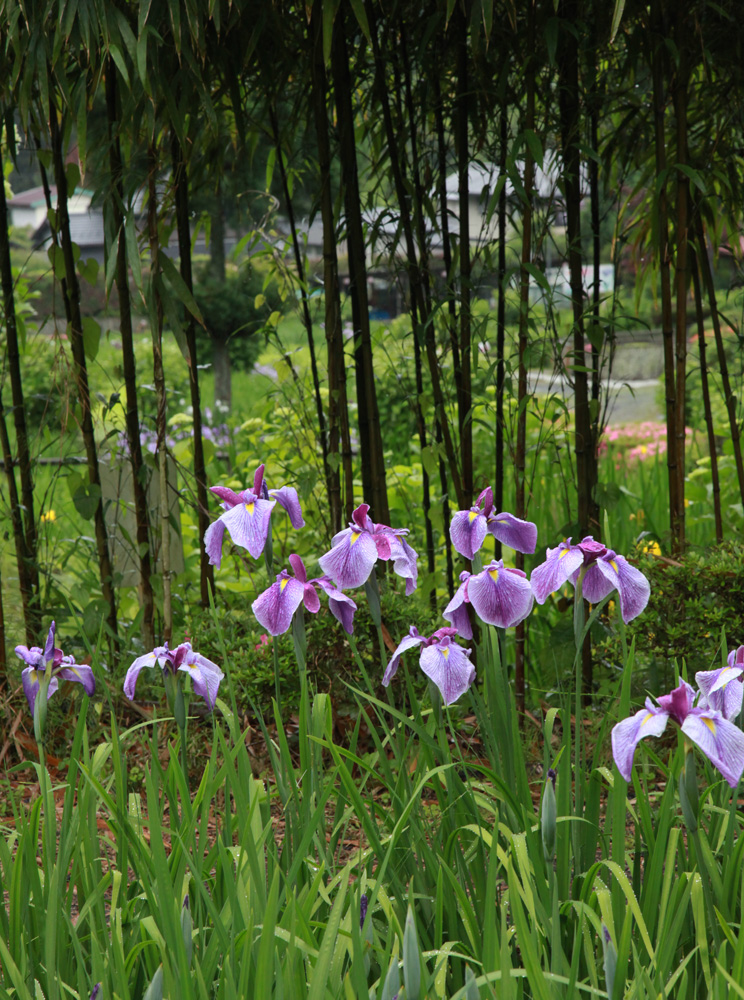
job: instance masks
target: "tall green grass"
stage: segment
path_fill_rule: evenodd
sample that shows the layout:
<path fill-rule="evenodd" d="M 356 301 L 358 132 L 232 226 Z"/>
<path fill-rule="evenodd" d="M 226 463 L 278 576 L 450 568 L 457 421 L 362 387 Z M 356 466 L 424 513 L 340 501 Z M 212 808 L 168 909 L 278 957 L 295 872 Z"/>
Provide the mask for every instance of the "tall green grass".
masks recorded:
<path fill-rule="evenodd" d="M 480 756 L 462 755 L 455 714 L 433 697 L 421 701 L 401 670 L 389 703 L 358 689 L 359 721 L 345 745 L 334 741 L 329 696 L 311 692 L 304 670 L 296 746 L 275 711 L 272 728 L 260 723 L 271 761 L 269 773 L 255 776 L 236 714 L 229 651 L 224 649 L 225 685 L 213 720 L 212 753 L 199 781 L 187 788 L 176 745 L 160 760 L 157 722 L 120 733 L 112 714 L 106 740 L 90 747 L 82 711 L 74 735 L 67 773 L 54 788 L 42 764 L 36 769 L 41 793 L 28 808 L 18 803 L 0 841 L 0 880 L 6 895 L 0 911 L 0 996 L 25 1000 L 87 998 L 98 981 L 104 998 L 340 998 L 542 998 L 607 997 L 603 924 L 617 957 L 613 998 L 743 996 L 744 841 L 736 796 L 708 770 L 700 799 L 700 833 L 690 834 L 680 819 L 675 788 L 684 757 L 682 742 L 639 748 L 632 788 L 609 766 L 607 748 L 612 717 L 629 714 L 633 650 L 628 650 L 616 700 L 594 741 L 587 742 L 578 676 L 543 719 L 542 767 L 556 769 L 555 857 L 545 850 L 539 807 L 545 777 L 529 770 L 495 630 L 487 629 L 477 649 L 479 682 L 467 697 L 483 743 Z M 129 748 L 136 739 L 152 749 L 142 791 L 133 793 L 127 778 Z M 362 894 L 370 903 L 364 926 L 359 926 Z"/>

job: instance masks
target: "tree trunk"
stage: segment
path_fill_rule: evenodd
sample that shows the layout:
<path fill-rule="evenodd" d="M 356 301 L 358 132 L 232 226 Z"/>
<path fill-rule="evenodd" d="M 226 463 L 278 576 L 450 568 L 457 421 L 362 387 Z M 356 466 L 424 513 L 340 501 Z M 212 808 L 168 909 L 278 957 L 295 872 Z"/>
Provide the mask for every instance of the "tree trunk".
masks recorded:
<path fill-rule="evenodd" d="M 293 207 L 280 139 L 275 106 L 271 105 L 270 116 L 285 202 L 292 237 L 293 249 L 301 297 L 303 319 L 306 331 L 310 356 L 312 377 L 323 463 L 323 469 L 329 511 L 331 507 L 331 475 L 328 463 L 328 443 L 325 418 L 320 389 L 320 381 L 314 341 L 313 326 L 309 308 L 308 291 L 302 254 L 297 233 Z"/>
<path fill-rule="evenodd" d="M 231 374 L 231 366 L 229 345 L 227 341 L 213 337 L 211 341 L 212 347 L 212 364 L 214 380 L 214 389 L 215 409 L 219 400 L 221 411 L 230 414 L 232 405 Z"/>
<path fill-rule="evenodd" d="M 185 312 L 186 324 L 185 331 L 188 350 L 188 360 L 190 393 L 193 421 L 194 474 L 196 481 L 199 537 L 202 541 L 210 523 L 207 482 L 204 454 L 196 340 L 196 320 L 189 310 Z M 175 184 L 175 201 L 181 275 L 189 291 L 193 292 L 189 203 L 187 167 L 175 130 L 172 137 L 172 162 Z M 202 607 L 208 607 L 210 590 L 214 593 L 214 575 L 205 546 L 200 542 L 200 595 Z"/>
<path fill-rule="evenodd" d="M 690 259 L 694 291 L 703 402 L 711 469 L 712 494 L 716 537 L 716 543 L 723 542 L 723 531 L 717 451 L 711 405 L 708 375 L 702 296 L 698 263 L 698 255 L 693 248 Z"/>
<path fill-rule="evenodd" d="M 80 294 L 69 224 L 67 183 L 61 132 L 53 104 L 50 109 L 50 133 L 54 171 L 58 200 L 56 218 L 56 228 L 60 239 L 66 277 L 63 289 L 67 309 L 69 332 L 81 417 L 81 428 L 87 460 L 89 487 L 97 495 L 94 516 L 95 535 L 102 594 L 107 606 L 107 625 L 110 649 L 118 650 L 117 611 L 107 531 L 103 511 L 96 441 L 93 427 L 80 305 Z"/>
<path fill-rule="evenodd" d="M 354 115 L 351 101 L 352 85 L 343 15 L 336 19 L 332 49 L 332 64 L 340 146 L 350 279 L 350 292 L 354 328 L 358 415 L 363 490 L 372 510 L 373 519 L 388 525 L 389 517 L 385 463 L 378 405 L 375 386 L 367 285 L 366 250 L 364 239 L 356 150 Z"/>
<path fill-rule="evenodd" d="M 159 253 L 157 187 L 158 158 L 155 146 L 151 144 L 148 151 L 148 234 L 150 254 L 150 276 L 149 305 L 153 350 L 153 371 L 157 402 L 156 428 L 157 434 L 157 448 L 160 494 L 161 572 L 163 584 L 163 638 L 165 642 L 171 643 L 173 622 L 172 611 L 169 505 L 168 498 L 166 433 L 167 419 L 165 382 L 162 353 L 163 309 Z"/>
<path fill-rule="evenodd" d="M 8 217 L 4 183 L 3 161 L 0 156 L 0 281 L 2 288 L 7 360 L 11 389 L 21 485 L 21 504 L 18 497 L 13 462 L 2 403 L 0 399 L 0 412 L 3 456 L 8 479 L 10 503 L 27 645 L 35 645 L 41 630 L 40 594 L 37 556 L 37 541 L 30 453 L 26 425 L 15 308 L 14 285 L 11 266 Z M 0 145 L 2 141 L 2 123 L 0 119 Z"/>
<path fill-rule="evenodd" d="M 140 570 L 139 594 L 143 611 L 143 639 L 146 649 L 154 648 L 154 599 L 151 581 L 151 559 L 149 515 L 146 487 L 146 471 L 143 464 L 140 436 L 140 421 L 138 412 L 136 371 L 124 221 L 123 166 L 118 128 L 119 124 L 116 87 L 116 69 L 113 59 L 109 58 L 105 81 L 112 195 L 111 204 L 117 243 L 116 283 L 118 295 L 123 374 L 125 383 L 126 407 L 125 417 L 127 442 L 131 467 L 136 526 L 136 537 Z"/>
<path fill-rule="evenodd" d="M 657 213 L 658 246 L 662 309 L 662 328 L 664 351 L 664 368 L 666 403 L 667 443 L 667 464 L 670 512 L 670 530 L 672 547 L 676 552 L 680 517 L 680 503 L 677 472 L 677 446 L 674 348 L 672 320 L 670 261 L 668 238 L 668 207 L 665 181 L 659 187 L 656 203 Z M 656 179 L 666 177 L 665 99 L 664 92 L 664 59 L 666 31 L 663 17 L 662 0 L 655 0 L 651 61 L 653 92 Z"/>

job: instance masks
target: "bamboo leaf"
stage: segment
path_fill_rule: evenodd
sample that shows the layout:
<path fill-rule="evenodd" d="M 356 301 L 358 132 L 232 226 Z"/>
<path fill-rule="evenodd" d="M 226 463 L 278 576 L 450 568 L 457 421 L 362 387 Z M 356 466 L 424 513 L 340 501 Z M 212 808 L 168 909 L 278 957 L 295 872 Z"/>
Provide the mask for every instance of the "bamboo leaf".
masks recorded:
<path fill-rule="evenodd" d="M 615 0 L 615 6 L 612 19 L 610 33 L 610 43 L 613 42 L 618 31 L 624 10 L 626 0 Z"/>

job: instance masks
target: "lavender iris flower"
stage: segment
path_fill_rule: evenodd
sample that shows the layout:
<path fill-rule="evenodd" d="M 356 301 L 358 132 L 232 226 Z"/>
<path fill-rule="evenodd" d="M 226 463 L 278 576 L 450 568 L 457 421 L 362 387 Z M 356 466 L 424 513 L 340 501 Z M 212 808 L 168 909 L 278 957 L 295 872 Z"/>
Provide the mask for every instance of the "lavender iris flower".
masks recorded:
<path fill-rule="evenodd" d="M 450 527 L 450 535 L 453 545 L 460 554 L 471 560 L 480 549 L 488 532 L 498 540 L 521 553 L 533 553 L 536 547 L 537 529 L 534 523 L 519 519 L 506 512 L 493 514 L 493 492 L 488 486 L 479 496 L 476 503 L 467 511 L 459 511 L 453 516 Z"/>
<path fill-rule="evenodd" d="M 646 607 L 650 594 L 650 586 L 645 576 L 624 558 L 587 535 L 578 545 L 572 545 L 570 538 L 553 549 L 547 549 L 546 561 L 532 572 L 531 583 L 535 598 L 539 604 L 544 604 L 548 596 L 569 581 L 575 586 L 581 575 L 583 597 L 591 603 L 599 603 L 614 590 L 618 592 L 623 620 L 627 623 L 639 615 Z"/>
<path fill-rule="evenodd" d="M 76 664 L 72 656 L 65 656 L 61 649 L 55 648 L 56 623 L 52 621 L 44 649 L 19 645 L 15 647 L 15 654 L 28 665 L 22 672 L 23 688 L 31 711 L 33 714 L 36 699 L 48 667 L 50 672 L 46 693 L 47 700 L 57 691 L 59 678 L 82 684 L 88 696 L 94 694 L 96 685 L 91 666 Z"/>
<path fill-rule="evenodd" d="M 699 692 L 684 680 L 668 695 L 659 697 L 657 707 L 647 697 L 645 708 L 615 726 L 612 732 L 613 757 L 623 778 L 630 781 L 635 749 L 640 740 L 648 736 L 661 736 L 670 717 L 721 773 L 732 788 L 736 788 L 744 770 L 744 733 L 731 720 L 740 712 L 744 693 L 744 685 L 739 678 L 744 671 L 744 665 L 696 673 Z"/>
<path fill-rule="evenodd" d="M 445 627 L 436 631 L 429 637 L 421 636 L 415 627 L 411 627 L 409 635 L 403 638 L 394 653 L 386 669 L 382 682 L 387 687 L 397 671 L 401 657 L 406 651 L 416 647 L 421 647 L 420 664 L 422 671 L 439 687 L 444 703 L 449 705 L 458 700 L 460 696 L 466 692 L 475 678 L 475 669 L 469 658 L 471 651 L 460 646 L 453 641 L 459 630 L 453 627 Z"/>
<path fill-rule="evenodd" d="M 354 510 L 349 527 L 336 534 L 332 540 L 332 548 L 319 561 L 324 573 L 342 590 L 359 587 L 367 581 L 377 560 L 394 560 L 394 571 L 406 581 L 406 595 L 413 593 L 417 585 L 417 554 L 405 539 L 409 529 L 394 529 L 374 522 L 368 517 L 369 505 L 363 503 Z"/>
<path fill-rule="evenodd" d="M 194 692 L 204 698 L 211 712 L 215 705 L 219 686 L 224 674 L 216 664 L 192 649 L 190 642 L 185 642 L 170 651 L 167 643 L 137 658 L 128 669 L 123 686 L 124 693 L 130 700 L 134 699 L 135 687 L 140 671 L 144 668 L 160 667 L 164 674 L 176 675 L 177 671 L 185 672 L 191 679 Z"/>
<path fill-rule="evenodd" d="M 288 558 L 294 572 L 293 577 L 284 569 L 276 576 L 276 581 L 253 602 L 252 609 L 257 620 L 274 637 L 287 631 L 298 608 L 302 602 L 310 613 L 317 613 L 320 605 L 317 589 L 322 589 L 329 597 L 329 608 L 348 634 L 353 634 L 353 617 L 357 607 L 354 601 L 336 588 L 328 576 L 308 581 L 304 563 L 299 555 L 291 554 Z"/>
<path fill-rule="evenodd" d="M 472 629 L 466 605 L 470 603 L 483 622 L 504 628 L 516 625 L 527 617 L 533 606 L 533 591 L 523 571 L 504 566 L 503 560 L 494 560 L 478 574 L 460 573 L 461 584 L 442 614 L 463 638 L 469 639 L 473 637 Z"/>
<path fill-rule="evenodd" d="M 234 543 L 247 549 L 253 558 L 260 558 L 267 541 L 272 511 L 277 502 L 288 512 L 292 526 L 297 530 L 305 525 L 296 489 L 286 486 L 276 489 L 268 490 L 264 480 L 264 463 L 256 469 L 253 488 L 237 493 L 225 487 L 210 487 L 211 491 L 220 498 L 224 512 L 207 529 L 203 538 L 210 564 L 220 567 L 224 533 L 227 528 Z"/>

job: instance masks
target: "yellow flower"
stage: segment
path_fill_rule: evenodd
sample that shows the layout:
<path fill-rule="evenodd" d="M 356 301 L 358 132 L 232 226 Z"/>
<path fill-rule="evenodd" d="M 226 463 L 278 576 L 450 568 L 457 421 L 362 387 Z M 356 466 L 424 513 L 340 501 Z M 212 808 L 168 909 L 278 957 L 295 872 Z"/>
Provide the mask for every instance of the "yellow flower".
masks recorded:
<path fill-rule="evenodd" d="M 656 556 L 661 556 L 661 549 L 659 545 L 656 541 L 652 541 L 643 545 L 642 550 L 644 553 Z"/>
<path fill-rule="evenodd" d="M 41 522 L 54 522 L 56 519 L 56 514 L 53 508 L 41 514 Z"/>

